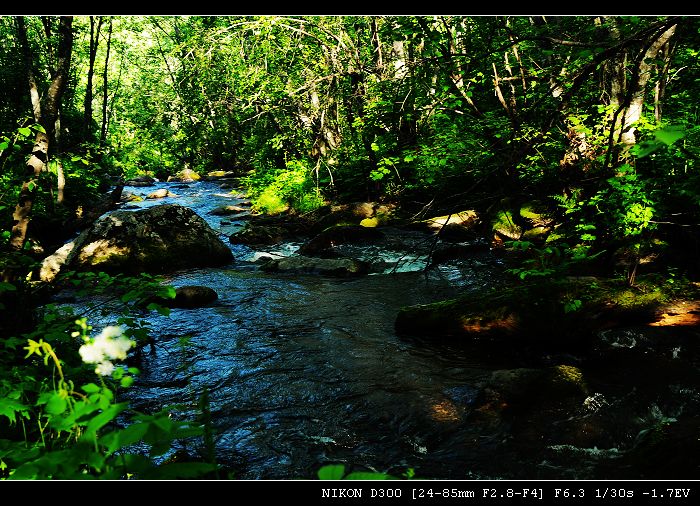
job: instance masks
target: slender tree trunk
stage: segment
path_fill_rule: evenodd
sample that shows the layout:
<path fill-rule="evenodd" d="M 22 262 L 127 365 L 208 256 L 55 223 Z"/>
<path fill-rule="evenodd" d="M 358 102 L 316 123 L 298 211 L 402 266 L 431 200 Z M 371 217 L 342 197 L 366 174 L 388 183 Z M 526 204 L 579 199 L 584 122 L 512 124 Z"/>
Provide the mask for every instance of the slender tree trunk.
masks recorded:
<path fill-rule="evenodd" d="M 37 131 L 31 155 L 26 165 L 26 179 L 20 191 L 18 202 L 13 217 L 14 221 L 11 233 L 10 244 L 13 249 L 18 251 L 22 249 L 25 242 L 39 176 L 45 168 L 49 152 L 50 140 L 54 137 L 55 127 L 61 99 L 69 73 L 73 39 L 72 24 L 73 18 L 69 16 L 60 18 L 58 30 L 59 34 L 56 69 L 50 83 L 43 105 L 39 108 L 40 124 L 44 129 Z M 26 28 L 23 22 L 18 22 L 18 36 L 21 43 L 27 42 Z M 35 82 L 30 76 L 29 83 L 30 95 L 35 87 Z M 31 54 L 27 45 L 23 50 L 30 58 L 29 62 L 31 67 Z"/>
<path fill-rule="evenodd" d="M 108 65 L 110 53 L 113 24 L 111 16 L 109 20 L 108 35 L 103 75 L 103 86 L 102 109 L 102 120 L 100 136 L 100 146 L 104 146 L 106 143 L 107 129 L 107 122 L 108 86 Z"/>
<path fill-rule="evenodd" d="M 611 69 L 612 77 L 610 84 L 610 101 L 613 111 L 610 121 L 610 135 L 609 150 L 615 142 L 626 146 L 630 146 L 636 143 L 636 129 L 633 125 L 641 118 L 647 84 L 650 79 L 654 66 L 653 61 L 663 48 L 667 46 L 675 31 L 677 25 L 673 24 L 662 31 L 657 32 L 631 62 L 626 50 L 614 62 Z M 619 39 L 619 33 L 615 24 L 611 30 L 614 41 Z M 629 78 L 626 71 L 629 64 L 631 68 L 631 74 Z"/>
<path fill-rule="evenodd" d="M 89 16 L 90 24 L 89 59 L 85 97 L 84 100 L 84 115 L 83 124 L 85 140 L 90 141 L 93 139 L 92 131 L 93 111 L 92 105 L 93 97 L 93 79 L 95 67 L 95 62 L 97 51 L 99 44 L 99 39 L 102 22 L 102 17 L 99 17 L 96 24 L 95 16 Z"/>

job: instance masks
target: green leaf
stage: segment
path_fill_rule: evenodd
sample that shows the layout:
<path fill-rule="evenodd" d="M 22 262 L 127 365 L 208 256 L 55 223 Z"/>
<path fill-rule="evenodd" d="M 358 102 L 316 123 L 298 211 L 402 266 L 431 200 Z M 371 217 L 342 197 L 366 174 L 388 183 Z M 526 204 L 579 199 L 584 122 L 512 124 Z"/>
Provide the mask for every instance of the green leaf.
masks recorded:
<path fill-rule="evenodd" d="M 124 376 L 121 380 L 120 384 L 123 388 L 127 388 L 133 384 L 135 379 L 131 376 Z"/>
<path fill-rule="evenodd" d="M 338 480 L 342 479 L 345 473 L 345 466 L 341 464 L 337 465 L 328 465 L 324 466 L 318 470 L 318 476 L 320 480 Z"/>
<path fill-rule="evenodd" d="M 46 133 L 46 131 L 42 125 L 40 124 L 36 124 L 31 127 L 31 128 L 39 132 Z"/>
<path fill-rule="evenodd" d="M 58 415 L 63 413 L 68 408 L 68 404 L 65 398 L 61 397 L 58 393 L 54 393 L 50 398 L 46 404 L 46 412 L 52 415 Z"/>
<path fill-rule="evenodd" d="M 683 126 L 669 126 L 655 131 L 655 136 L 657 140 L 667 145 L 670 145 L 679 140 L 685 137 L 685 131 Z"/>
<path fill-rule="evenodd" d="M 2 151 L 8 148 L 9 147 L 9 143 L 6 141 L 2 141 L 4 142 L 0 142 L 0 151 Z"/>
<path fill-rule="evenodd" d="M 148 430 L 148 423 L 133 423 L 126 428 L 108 433 L 101 438 L 101 442 L 107 449 L 110 454 L 117 450 L 131 445 L 141 440 Z"/>
<path fill-rule="evenodd" d="M 90 383 L 82 386 L 81 387 L 82 390 L 89 394 L 96 393 L 100 391 L 100 387 L 94 383 Z"/>
<path fill-rule="evenodd" d="M 17 287 L 11 283 L 3 282 L 0 281 L 0 292 L 5 291 L 16 291 Z"/>
<path fill-rule="evenodd" d="M 98 472 L 100 472 L 104 466 L 106 457 L 98 453 L 92 452 L 87 456 L 87 461 L 88 465 L 94 468 Z"/>
<path fill-rule="evenodd" d="M 18 129 L 18 133 L 21 135 L 25 137 L 27 137 L 31 135 L 31 131 L 30 128 L 22 127 Z"/>
<path fill-rule="evenodd" d="M 348 480 L 386 480 L 391 479 L 389 475 L 383 473 L 367 472 L 353 472 L 348 475 L 343 479 Z"/>
<path fill-rule="evenodd" d="M 27 187 L 29 191 L 33 191 L 37 186 L 37 185 L 35 182 L 31 181 L 27 183 Z"/>
<path fill-rule="evenodd" d="M 90 438 L 101 428 L 111 421 L 122 411 L 128 407 L 128 403 L 118 403 L 120 404 L 109 405 L 103 412 L 96 416 L 88 423 L 84 437 Z"/>
<path fill-rule="evenodd" d="M 14 423 L 16 420 L 16 413 L 21 412 L 27 411 L 29 407 L 16 400 L 5 397 L 0 399 L 0 416 L 3 415 L 9 419 L 10 423 Z"/>

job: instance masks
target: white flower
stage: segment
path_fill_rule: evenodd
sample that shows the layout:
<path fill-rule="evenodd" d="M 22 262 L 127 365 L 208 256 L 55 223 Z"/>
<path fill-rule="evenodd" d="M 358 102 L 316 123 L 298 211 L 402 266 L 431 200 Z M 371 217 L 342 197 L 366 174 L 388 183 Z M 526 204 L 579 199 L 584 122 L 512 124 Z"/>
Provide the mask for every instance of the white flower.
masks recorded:
<path fill-rule="evenodd" d="M 118 326 L 107 326 L 100 333 L 87 343 L 80 347 L 79 352 L 84 363 L 94 364 L 98 364 L 95 373 L 103 375 L 110 375 L 114 369 L 114 365 L 109 360 L 122 360 L 126 359 L 128 350 L 136 343 L 123 335 L 124 329 Z"/>
<path fill-rule="evenodd" d="M 95 374 L 96 373 L 103 376 L 107 376 L 111 375 L 115 368 L 115 367 L 111 362 L 107 361 L 102 361 L 104 362 L 99 363 L 95 370 Z"/>
<path fill-rule="evenodd" d="M 112 338 L 119 337 L 123 335 L 124 329 L 119 326 L 106 326 L 102 331 L 95 339 L 99 339 L 101 337 L 108 338 L 106 339 Z"/>
<path fill-rule="evenodd" d="M 92 343 L 91 343 L 80 346 L 79 353 L 84 363 L 98 363 L 103 360 L 104 356 L 102 349 L 96 346 Z"/>
<path fill-rule="evenodd" d="M 101 344 L 104 354 L 111 359 L 115 359 L 122 360 L 126 359 L 126 352 L 136 343 L 125 337 L 121 336 L 115 339 L 110 339 L 104 340 Z"/>

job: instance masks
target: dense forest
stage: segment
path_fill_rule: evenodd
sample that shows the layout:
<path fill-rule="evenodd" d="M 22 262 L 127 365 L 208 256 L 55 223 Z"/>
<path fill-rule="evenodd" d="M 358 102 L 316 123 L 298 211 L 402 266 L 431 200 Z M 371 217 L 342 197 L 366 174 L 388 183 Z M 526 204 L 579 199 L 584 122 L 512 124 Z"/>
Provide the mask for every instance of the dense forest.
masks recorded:
<path fill-rule="evenodd" d="M 425 259 L 410 287 L 442 266 L 489 258 L 492 279 L 479 287 L 460 285 L 389 303 L 390 295 L 377 295 L 377 305 L 387 304 L 388 340 L 404 346 L 479 346 L 480 352 L 509 349 L 509 366 L 497 368 L 464 407 L 454 399 L 432 403 L 433 421 L 508 431 L 516 442 L 507 450 L 540 457 L 542 449 L 522 438 L 585 405 L 585 425 L 553 435 L 547 448 L 580 447 L 615 448 L 574 477 L 668 477 L 669 472 L 696 476 L 698 381 L 697 344 L 700 304 L 700 122 L 695 92 L 700 93 L 700 18 L 671 16 L 1 16 L 0 33 L 0 479 L 315 477 L 341 478 L 345 474 L 418 477 L 520 476 L 497 469 L 431 467 L 401 456 L 389 464 L 367 456 L 364 464 L 330 445 L 341 436 L 313 436 L 326 450 L 308 451 L 312 462 L 279 474 L 246 474 L 238 460 L 221 458 L 235 443 L 219 435 L 217 393 L 188 386 L 192 401 L 178 408 L 139 405 L 138 387 L 147 358 L 166 333 L 151 315 L 173 319 L 201 302 L 212 303 L 217 293 L 174 288 L 173 272 L 245 262 L 242 276 L 342 278 L 338 290 L 351 290 L 351 280 L 396 276 L 380 290 L 408 291 L 407 273 L 360 261 L 352 248 L 383 247 L 387 241 L 413 241 L 403 252 Z M 655 417 L 631 410 L 635 421 L 611 427 L 593 406 L 633 396 Z M 217 235 L 196 213 L 178 205 L 205 183 L 220 193 L 207 196 L 207 216 L 225 216 Z M 659 371 L 650 388 L 596 377 L 623 364 L 638 372 Z M 600 342 L 613 331 L 642 327 L 669 334 L 635 333 L 636 345 Z M 287 242 L 299 246 L 295 263 L 268 253 Z M 152 222 L 134 222 L 134 245 L 126 245 L 127 225 L 147 209 Z M 542 392 L 528 412 L 518 395 Z M 530 478 L 572 476 L 538 468 Z M 675 385 L 685 393 L 672 403 L 665 389 Z M 247 264 L 239 252 L 245 247 L 259 252 Z M 182 354 L 193 337 L 186 332 L 178 340 Z"/>

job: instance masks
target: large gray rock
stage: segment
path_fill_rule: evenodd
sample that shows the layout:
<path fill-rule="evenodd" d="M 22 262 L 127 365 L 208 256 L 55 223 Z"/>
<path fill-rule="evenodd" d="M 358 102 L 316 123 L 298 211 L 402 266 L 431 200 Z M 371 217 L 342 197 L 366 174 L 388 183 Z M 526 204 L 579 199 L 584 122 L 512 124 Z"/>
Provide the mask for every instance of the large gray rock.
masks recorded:
<path fill-rule="evenodd" d="M 310 274 L 316 274 L 339 277 L 354 277 L 361 276 L 369 272 L 369 264 L 350 258 L 333 259 L 315 258 L 300 256 L 291 256 L 283 258 L 272 260 L 262 265 L 261 270 L 269 272 L 280 272 Z"/>
<path fill-rule="evenodd" d="M 119 211 L 103 216 L 71 243 L 66 244 L 43 262 L 40 273 L 41 280 L 51 281 L 64 266 L 74 270 L 87 270 L 136 274 L 143 272 L 164 273 L 186 268 L 224 265 L 234 259 L 230 249 L 219 239 L 218 235 L 203 219 L 190 209 L 176 204 L 168 204 L 137 211 Z"/>

